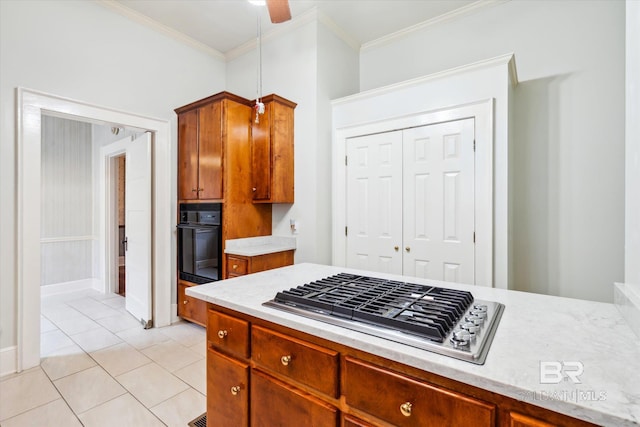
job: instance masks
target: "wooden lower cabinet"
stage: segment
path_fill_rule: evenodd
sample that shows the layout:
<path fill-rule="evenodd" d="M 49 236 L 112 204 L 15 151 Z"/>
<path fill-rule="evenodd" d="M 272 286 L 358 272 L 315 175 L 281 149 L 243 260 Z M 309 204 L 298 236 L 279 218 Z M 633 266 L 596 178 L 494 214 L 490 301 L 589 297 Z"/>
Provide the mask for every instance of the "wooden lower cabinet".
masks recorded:
<path fill-rule="evenodd" d="M 209 349 L 207 353 L 207 426 L 244 427 L 249 426 L 249 365 Z"/>
<path fill-rule="evenodd" d="M 258 272 L 286 266 L 293 265 L 294 259 L 294 250 L 283 251 L 260 255 L 252 256 L 231 255 L 231 254 L 226 255 L 226 268 L 227 278 L 235 277 Z"/>
<path fill-rule="evenodd" d="M 313 396 L 255 369 L 251 373 L 250 410 L 251 427 L 299 427 L 303 426 L 326 427 L 338 427 L 338 409 Z"/>
<path fill-rule="evenodd" d="M 178 304 L 177 312 L 178 316 L 202 326 L 206 326 L 207 318 L 207 303 L 199 299 L 190 297 L 191 296 L 186 295 L 185 290 L 189 287 L 198 285 L 189 282 L 181 281 L 178 282 L 178 291 L 177 300 Z"/>
<path fill-rule="evenodd" d="M 439 376 L 361 351 L 211 304 L 208 313 L 207 348 L 207 410 L 208 426 L 296 427 L 303 426 L 326 427 L 389 427 L 456 426 L 493 427 L 585 427 L 594 425 L 571 417 Z"/>

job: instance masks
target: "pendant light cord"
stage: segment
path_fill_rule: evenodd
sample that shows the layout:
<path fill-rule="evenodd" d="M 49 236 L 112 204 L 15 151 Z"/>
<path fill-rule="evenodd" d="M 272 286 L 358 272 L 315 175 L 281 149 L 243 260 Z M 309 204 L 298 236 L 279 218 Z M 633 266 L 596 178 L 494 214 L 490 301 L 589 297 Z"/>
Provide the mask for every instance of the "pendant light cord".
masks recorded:
<path fill-rule="evenodd" d="M 261 31 L 261 23 L 260 14 L 258 11 L 257 16 L 257 36 L 258 52 L 257 83 L 257 92 L 256 96 L 257 102 L 262 102 L 262 54 Z"/>

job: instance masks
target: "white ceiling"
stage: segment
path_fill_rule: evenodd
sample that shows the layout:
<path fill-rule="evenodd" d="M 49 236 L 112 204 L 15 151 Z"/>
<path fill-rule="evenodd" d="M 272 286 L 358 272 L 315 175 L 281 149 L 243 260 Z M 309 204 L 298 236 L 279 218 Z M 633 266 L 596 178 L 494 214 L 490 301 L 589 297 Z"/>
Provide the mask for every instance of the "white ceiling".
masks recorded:
<path fill-rule="evenodd" d="M 263 35 L 283 24 L 271 24 L 266 7 L 253 6 L 246 0 L 115 0 L 108 3 L 119 7 L 120 11 L 153 25 L 160 24 L 201 43 L 216 51 L 225 54 L 256 38 L 257 24 L 257 16 L 260 16 Z M 355 43 L 361 45 L 406 28 L 435 18 L 474 3 L 474 0 L 289 0 L 293 20 L 316 7 L 318 12 L 333 21 Z"/>

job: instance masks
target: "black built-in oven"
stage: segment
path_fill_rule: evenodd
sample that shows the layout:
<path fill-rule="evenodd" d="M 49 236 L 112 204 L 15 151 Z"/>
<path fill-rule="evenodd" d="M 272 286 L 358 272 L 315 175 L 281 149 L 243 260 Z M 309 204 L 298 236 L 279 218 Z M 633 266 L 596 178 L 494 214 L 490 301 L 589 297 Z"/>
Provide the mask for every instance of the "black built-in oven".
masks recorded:
<path fill-rule="evenodd" d="M 200 203 L 198 204 L 180 204 L 180 222 L 177 227 L 178 231 L 178 266 L 180 279 L 199 284 L 211 282 L 221 279 L 222 255 L 221 227 L 222 213 L 222 205 L 218 203 Z"/>

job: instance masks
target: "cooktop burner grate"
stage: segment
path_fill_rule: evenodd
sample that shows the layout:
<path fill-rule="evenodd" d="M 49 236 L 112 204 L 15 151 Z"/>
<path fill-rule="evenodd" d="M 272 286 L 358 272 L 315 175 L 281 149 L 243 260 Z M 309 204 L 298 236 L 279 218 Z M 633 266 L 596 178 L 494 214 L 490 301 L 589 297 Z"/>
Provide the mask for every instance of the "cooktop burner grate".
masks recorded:
<path fill-rule="evenodd" d="M 269 306 L 336 325 L 480 364 L 484 362 L 504 306 L 495 302 L 474 300 L 473 294 L 466 291 L 345 273 L 341 273 L 276 293 L 275 299 L 264 303 Z"/>
<path fill-rule="evenodd" d="M 412 333 L 438 342 L 442 342 L 474 300 L 470 292 L 348 274 L 343 273 L 277 293 L 274 301 L 286 304 L 292 303 L 298 306 L 322 310 L 334 316 L 382 325 Z"/>

